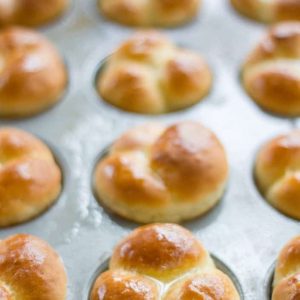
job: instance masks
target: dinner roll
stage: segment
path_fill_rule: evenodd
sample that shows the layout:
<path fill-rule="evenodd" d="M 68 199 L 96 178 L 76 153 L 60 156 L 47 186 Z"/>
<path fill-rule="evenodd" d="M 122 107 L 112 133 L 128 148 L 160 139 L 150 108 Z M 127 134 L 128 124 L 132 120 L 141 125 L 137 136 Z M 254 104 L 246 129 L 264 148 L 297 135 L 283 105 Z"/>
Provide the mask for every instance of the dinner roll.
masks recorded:
<path fill-rule="evenodd" d="M 262 193 L 265 197 L 272 205 L 285 214 L 300 220 L 300 130 L 294 130 L 287 134 L 275 138 L 265 144 L 259 152 L 256 159 L 255 173 L 257 184 Z"/>
<path fill-rule="evenodd" d="M 229 277 L 220 271 L 216 269 L 197 274 L 194 274 L 180 281 L 175 283 L 169 290 L 165 298 L 163 299 L 167 300 L 239 300 L 240 297 L 233 283 Z"/>
<path fill-rule="evenodd" d="M 62 14 L 67 8 L 69 4 L 69 0 L 49 0 L 45 1 L 37 0 L 0 0 L 0 26 L 4 26 L 16 24 L 16 25 L 31 26 L 37 26 L 44 25 L 54 20 Z"/>
<path fill-rule="evenodd" d="M 101 159 L 96 167 L 94 178 L 94 186 L 99 201 L 116 213 L 131 220 L 142 223 L 161 222 L 178 222 L 200 216 L 212 208 L 220 199 L 224 191 L 228 174 L 228 166 L 225 152 L 220 142 L 212 132 L 196 122 L 182 122 L 168 127 L 160 124 L 147 124 L 130 130 L 121 136 L 113 145 L 106 156 Z"/>
<path fill-rule="evenodd" d="M 93 287 L 90 297 L 91 300 L 133 300 L 159 300 L 159 289 L 156 283 L 152 280 L 144 276 L 121 270 L 120 271 L 116 270 L 117 271 L 108 271 L 102 274 L 97 279 Z"/>
<path fill-rule="evenodd" d="M 10 128 L 0 128 L 0 161 L 1 165 L 0 172 L 0 227 L 11 225 L 26 221 L 38 215 L 49 207 L 59 196 L 61 189 L 61 172 L 55 161 L 51 152 L 45 144 L 35 137 L 30 134 L 18 129 Z M 0 283 L 1 281 L 1 272 L 0 274 Z"/>
<path fill-rule="evenodd" d="M 48 108 L 59 101 L 67 85 L 67 73 L 62 59 L 57 51 L 48 40 L 37 32 L 28 29 L 16 27 L 10 27 L 0 31 L 0 116 L 9 117 L 22 117 L 38 113 Z"/>
<path fill-rule="evenodd" d="M 100 72 L 97 79 L 97 88 L 98 92 L 103 99 L 109 103 L 124 110 L 137 113 L 152 114 L 164 113 L 185 108 L 200 101 L 209 92 L 212 82 L 212 75 L 208 66 L 204 60 L 197 54 L 191 51 L 179 48 L 171 43 L 165 36 L 158 32 L 154 31 L 142 31 L 137 33 L 124 43 L 110 56 Z"/>
<path fill-rule="evenodd" d="M 100 10 L 105 17 L 119 23 L 131 26 L 159 26 L 163 27 L 170 26 L 174 26 L 191 21 L 198 13 L 199 8 L 202 1 L 200 0 L 146 0 L 142 1 L 130 0 L 98 0 Z"/>
<path fill-rule="evenodd" d="M 62 261 L 58 255 L 47 243 L 36 237 L 24 234 L 17 234 L 0 241 L 0 300 L 26 299 L 35 300 L 66 300 L 67 282 L 66 273 Z"/>
<path fill-rule="evenodd" d="M 286 116 L 296 116 L 300 115 L 300 66 L 299 62 L 300 56 L 300 22 L 282 23 L 272 27 L 267 34 L 248 58 L 245 63 L 242 70 L 242 80 L 246 90 L 256 103 L 269 112 Z"/>
<path fill-rule="evenodd" d="M 122 269 L 146 275 L 165 282 L 171 281 L 196 268 L 213 268 L 214 264 L 206 250 L 192 234 L 181 226 L 169 224 L 151 224 L 153 225 L 143 226 L 134 231 L 124 239 L 121 242 L 115 249 L 110 261 L 110 269 Z"/>
<path fill-rule="evenodd" d="M 225 152 L 218 138 L 208 129 L 196 122 L 183 122 L 167 127 L 160 124 L 146 124 L 130 130 L 121 136 L 112 146 L 107 155 L 100 160 L 95 169 L 94 185 L 99 201 L 116 213 L 131 220 L 142 223 L 159 222 L 178 222 L 200 216 L 212 208 L 220 199 L 223 194 L 228 174 L 228 166 Z"/>
<path fill-rule="evenodd" d="M 300 298 L 300 235 L 292 240 L 284 247 L 279 256 L 275 272 L 274 285 L 272 300 L 295 300 Z"/>
<path fill-rule="evenodd" d="M 174 224 L 152 224 L 136 229 L 117 245 L 111 258 L 108 271 L 99 275 L 92 288 L 90 300 L 120 300 L 124 299 L 151 300 L 201 300 L 205 299 L 214 300 L 239 300 L 240 298 L 236 288 L 228 276 L 217 270 L 212 259 L 207 251 L 199 241 L 188 231 L 182 227 Z"/>
<path fill-rule="evenodd" d="M 268 23 L 281 21 L 286 20 L 300 20 L 300 0 L 238 0 L 231 0 L 231 2 L 236 9 L 242 14 L 248 17 L 256 20 L 262 22 Z"/>

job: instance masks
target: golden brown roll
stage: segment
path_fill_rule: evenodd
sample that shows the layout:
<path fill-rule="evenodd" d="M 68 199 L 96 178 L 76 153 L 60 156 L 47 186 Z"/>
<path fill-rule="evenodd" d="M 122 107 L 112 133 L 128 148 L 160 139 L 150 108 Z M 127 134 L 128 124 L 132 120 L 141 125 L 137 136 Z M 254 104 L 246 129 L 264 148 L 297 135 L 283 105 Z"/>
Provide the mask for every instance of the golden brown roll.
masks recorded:
<path fill-rule="evenodd" d="M 9 117 L 22 117 L 38 113 L 48 108 L 59 101 L 67 85 L 67 73 L 62 59 L 57 51 L 49 41 L 37 32 L 27 29 L 16 27 L 10 27 L 0 31 L 0 116 Z"/>
<path fill-rule="evenodd" d="M 300 56 L 300 22 L 291 22 L 289 23 L 282 23 L 272 27 L 264 38 L 250 55 L 243 66 L 242 75 L 242 79 L 245 89 L 255 102 L 265 110 L 277 114 L 287 116 L 296 116 L 300 115 L 300 66 L 299 62 Z"/>
<path fill-rule="evenodd" d="M 279 256 L 275 272 L 274 285 L 272 300 L 295 300 L 300 298 L 300 235 L 292 240 L 284 247 Z"/>
<path fill-rule="evenodd" d="M 160 26 L 164 27 L 175 26 L 191 21 L 198 13 L 199 8 L 202 1 L 200 0 L 146 0 L 142 1 L 130 0 L 98 0 L 100 10 L 105 17 L 119 23 L 131 26 Z"/>
<path fill-rule="evenodd" d="M 231 0 L 231 2 L 236 9 L 242 14 L 248 17 L 256 20 L 262 22 L 270 23 L 287 20 L 300 20 L 300 0 L 238 0 Z"/>
<path fill-rule="evenodd" d="M 159 289 L 156 283 L 150 279 L 144 276 L 130 272 L 115 270 L 117 271 L 108 271 L 104 273 L 99 276 L 94 284 L 90 297 L 91 300 L 129 300 L 127 299 L 136 300 L 159 300 Z"/>
<path fill-rule="evenodd" d="M 228 276 L 217 270 L 212 259 L 209 254 L 199 241 L 187 230 L 177 225 L 171 224 L 153 224 L 138 228 L 126 237 L 115 249 L 112 256 L 109 267 L 109 271 L 101 274 L 94 283 L 91 293 L 90 300 L 119 300 L 123 299 L 146 300 L 201 300 L 205 299 L 214 300 L 239 300 L 240 298 L 236 288 Z"/>
<path fill-rule="evenodd" d="M 194 274 L 180 281 L 175 283 L 170 289 L 167 294 L 164 298 L 166 300 L 207 300 L 239 300 L 240 297 L 232 281 L 227 275 L 216 269 L 197 274 Z"/>
<path fill-rule="evenodd" d="M 272 205 L 285 214 L 300 220 L 300 130 L 294 130 L 287 134 L 275 138 L 265 144 L 259 152 L 256 160 L 255 173 L 258 186 L 264 196 Z"/>
<path fill-rule="evenodd" d="M 121 269 L 134 272 L 152 277 L 163 282 L 169 282 L 179 277 L 196 268 L 213 268 L 214 264 L 206 250 L 192 234 L 181 226 L 169 224 L 153 224 L 138 228 L 125 238 L 121 242 L 115 249 L 110 261 L 110 270 Z"/>
<path fill-rule="evenodd" d="M 130 130 L 124 134 L 114 143 L 109 152 L 96 166 L 94 178 L 94 185 L 99 201 L 116 213 L 124 217 L 141 223 L 162 222 L 178 222 L 196 217 L 208 211 L 216 204 L 223 194 L 228 174 L 228 166 L 225 152 L 219 140 L 212 132 L 196 122 L 183 122 L 167 127 L 160 124 L 147 124 Z"/>
<path fill-rule="evenodd" d="M 212 75 L 208 66 L 204 60 L 198 55 L 188 50 L 181 49 L 172 44 L 165 36 L 155 31 L 142 31 L 137 33 L 124 43 L 111 55 L 101 71 L 97 79 L 97 88 L 100 95 L 107 102 L 124 110 L 138 113 L 153 114 L 164 113 L 185 108 L 200 101 L 209 92 L 212 82 Z"/>
<path fill-rule="evenodd" d="M 4 240 L 0 240 L 0 300 L 26 299 L 35 300 L 66 300 L 67 278 L 63 263 L 58 255 L 47 243 L 36 237 L 24 234 L 19 234 L 10 237 Z"/>
<path fill-rule="evenodd" d="M 16 224 L 31 219 L 47 209 L 59 196 L 61 189 L 61 172 L 55 161 L 51 152 L 45 144 L 30 134 L 20 130 L 12 128 L 0 128 L 0 160 L 1 164 L 0 171 L 0 227 Z"/>
<path fill-rule="evenodd" d="M 50 22 L 54 20 L 62 14 L 67 8 L 69 4 L 69 0 L 49 0 L 45 1 L 37 0 L 0 0 L 0 26 L 14 25 L 33 26 L 38 26 L 43 25 Z"/>

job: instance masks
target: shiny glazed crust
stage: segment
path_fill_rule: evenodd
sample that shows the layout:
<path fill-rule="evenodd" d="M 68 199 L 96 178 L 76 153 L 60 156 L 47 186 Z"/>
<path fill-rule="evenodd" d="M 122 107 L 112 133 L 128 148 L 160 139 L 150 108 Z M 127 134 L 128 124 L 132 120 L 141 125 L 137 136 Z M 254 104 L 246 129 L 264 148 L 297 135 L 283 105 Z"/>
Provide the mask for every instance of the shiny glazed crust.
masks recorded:
<path fill-rule="evenodd" d="M 153 224 L 138 228 L 126 237 L 114 250 L 110 263 L 109 271 L 101 274 L 94 283 L 92 290 L 90 300 L 121 300 L 125 299 L 144 300 L 201 300 L 205 299 L 214 300 L 239 300 L 240 298 L 236 289 L 228 276 L 217 270 L 209 254 L 197 239 L 187 230 L 177 225 L 171 224 Z"/>
<path fill-rule="evenodd" d="M 200 101 L 209 92 L 212 81 L 212 76 L 209 68 L 205 61 L 198 55 L 190 51 L 178 48 L 174 45 L 163 35 L 156 31 L 142 31 L 137 33 L 119 47 L 116 52 L 111 55 L 101 71 L 97 79 L 97 88 L 100 95 L 107 102 L 121 109 L 137 113 L 152 114 L 164 113 L 185 108 Z"/>
<path fill-rule="evenodd" d="M 98 0 L 101 13 L 107 18 L 119 23 L 131 26 L 160 26 L 164 27 L 175 26 L 191 21 L 198 13 L 199 8 L 202 1 L 200 0 L 142 0 L 138 1 L 134 0 Z"/>
<path fill-rule="evenodd" d="M 0 88 L 0 116 L 9 117 L 22 117 L 32 115 L 40 112 L 50 107 L 60 100 L 67 84 L 67 73 L 62 59 L 57 51 L 50 42 L 37 32 L 28 29 L 17 27 L 9 27 L 0 31 L 0 79 L 1 83 Z"/>
<path fill-rule="evenodd" d="M 0 26 L 14 25 L 31 26 L 39 26 L 44 25 L 56 19 L 66 10 L 69 5 L 70 0 L 49 0 L 45 1 L 35 0 L 0 0 Z"/>
<path fill-rule="evenodd" d="M 183 122 L 168 127 L 158 124 L 147 124 L 130 130 L 121 136 L 113 145 L 107 156 L 100 160 L 96 168 L 94 178 L 94 186 L 100 202 L 121 216 L 141 223 L 162 222 L 178 222 L 204 214 L 216 204 L 223 194 L 228 174 L 228 166 L 225 152 L 220 142 L 212 132 L 196 122 Z"/>
<path fill-rule="evenodd" d="M 10 237 L 4 240 L 0 240 L 0 300 L 28 299 L 33 300 L 65 300 L 67 288 L 67 276 L 62 261 L 56 252 L 45 242 L 34 236 L 23 234 L 19 234 Z"/>
<path fill-rule="evenodd" d="M 0 160 L 1 164 L 0 173 L 0 227 L 12 225 L 26 221 L 38 215 L 44 211 L 57 200 L 61 190 L 61 172 L 55 161 L 51 152 L 45 144 L 30 134 L 18 129 L 10 128 L 0 128 Z"/>
<path fill-rule="evenodd" d="M 242 79 L 245 89 L 255 102 L 265 110 L 275 114 L 286 116 L 298 116 L 300 112 L 300 22 L 283 23 L 273 26 L 259 44 L 249 56 L 244 65 L 242 71 Z"/>
<path fill-rule="evenodd" d="M 262 22 L 268 23 L 272 23 L 281 21 L 294 20 L 300 20 L 300 0 L 271 0 L 267 1 L 263 0 L 231 0 L 232 5 L 242 14 L 248 17 L 256 20 Z"/>
<path fill-rule="evenodd" d="M 287 134 L 275 138 L 265 144 L 260 151 L 257 157 L 256 162 L 255 173 L 258 186 L 265 197 L 270 203 L 282 212 L 292 217 L 300 220 L 300 130 L 294 130 Z"/>
<path fill-rule="evenodd" d="M 282 250 L 278 258 L 277 264 L 275 272 L 274 287 L 273 293 L 272 300 L 297 300 L 300 296 L 300 237 L 298 236 L 291 240 Z"/>

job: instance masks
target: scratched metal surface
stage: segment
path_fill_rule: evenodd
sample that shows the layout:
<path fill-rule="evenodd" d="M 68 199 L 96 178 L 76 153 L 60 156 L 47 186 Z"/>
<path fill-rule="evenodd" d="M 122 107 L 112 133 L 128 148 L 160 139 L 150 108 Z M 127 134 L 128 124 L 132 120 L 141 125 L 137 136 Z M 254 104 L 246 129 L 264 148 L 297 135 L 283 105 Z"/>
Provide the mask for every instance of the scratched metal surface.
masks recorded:
<path fill-rule="evenodd" d="M 92 193 L 91 184 L 92 171 L 99 153 L 126 129 L 143 122 L 156 120 L 167 123 L 189 119 L 197 120 L 214 130 L 226 147 L 231 169 L 231 173 L 227 190 L 220 205 L 204 217 L 185 223 L 212 253 L 228 265 L 240 283 L 246 300 L 265 299 L 270 267 L 275 260 L 278 252 L 284 243 L 299 232 L 299 223 L 280 214 L 265 202 L 256 189 L 252 176 L 252 169 L 256 152 L 265 141 L 296 126 L 298 122 L 271 116 L 261 111 L 246 95 L 239 82 L 239 70 L 241 62 L 256 43 L 264 31 L 265 27 L 245 19 L 235 13 L 226 0 L 204 0 L 204 4 L 198 19 L 187 26 L 166 30 L 167 34 L 177 43 L 200 52 L 208 61 L 214 72 L 214 86 L 206 100 L 186 110 L 156 117 L 143 116 L 122 112 L 100 101 L 94 89 L 94 77 L 100 62 L 123 40 L 131 34 L 133 29 L 124 27 L 105 21 L 95 10 L 95 0 L 73 0 L 73 4 L 68 14 L 57 22 L 40 30 L 54 42 L 66 59 L 69 68 L 70 82 L 67 92 L 62 102 L 49 111 L 33 118 L 15 121 L 1 121 L 1 125 L 16 126 L 35 133 L 52 145 L 64 172 L 64 190 L 57 203 L 45 213 L 36 219 L 25 224 L 0 231 L 0 238 L 19 232 L 31 233 L 48 241 L 61 255 L 67 269 L 69 279 L 68 292 L 68 299 L 76 300 L 87 299 L 90 285 L 96 272 L 109 256 L 115 244 L 124 236 L 138 225 L 110 215 L 99 206 Z"/>

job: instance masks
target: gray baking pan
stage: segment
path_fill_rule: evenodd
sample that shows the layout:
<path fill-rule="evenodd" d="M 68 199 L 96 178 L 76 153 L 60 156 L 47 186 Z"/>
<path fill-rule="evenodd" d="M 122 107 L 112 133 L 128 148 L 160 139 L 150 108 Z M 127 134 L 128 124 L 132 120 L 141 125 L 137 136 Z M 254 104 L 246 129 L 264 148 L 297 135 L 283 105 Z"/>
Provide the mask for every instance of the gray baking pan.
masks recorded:
<path fill-rule="evenodd" d="M 279 213 L 264 200 L 256 188 L 252 174 L 255 155 L 265 141 L 298 126 L 298 121 L 271 116 L 260 110 L 246 95 L 239 81 L 239 71 L 242 61 L 264 32 L 265 26 L 248 20 L 235 13 L 226 0 L 205 0 L 200 15 L 194 22 L 182 27 L 164 30 L 178 45 L 190 48 L 200 53 L 206 58 L 214 72 L 214 84 L 210 95 L 202 102 L 185 110 L 154 117 L 126 113 L 104 103 L 96 93 L 94 83 L 99 64 L 113 51 L 118 44 L 132 34 L 133 30 L 107 21 L 96 12 L 96 0 L 73 0 L 71 10 L 58 21 L 40 30 L 55 43 L 67 61 L 70 77 L 70 83 L 62 102 L 41 115 L 21 120 L 3 120 L 0 124 L 19 127 L 38 135 L 51 145 L 64 173 L 64 189 L 57 203 L 39 217 L 22 225 L 0 230 L 0 238 L 19 232 L 34 234 L 48 241 L 62 255 L 68 274 L 68 299 L 77 300 L 87 299 L 90 285 L 95 275 L 105 263 L 116 243 L 138 225 L 115 216 L 103 209 L 95 199 L 91 186 L 92 171 L 99 155 L 109 144 L 125 130 L 135 125 L 150 121 L 158 121 L 169 124 L 182 120 L 196 120 L 213 129 L 226 147 L 231 169 L 227 190 L 220 204 L 205 216 L 183 224 L 193 232 L 211 252 L 229 267 L 231 276 L 236 278 L 241 287 L 246 300 L 269 299 L 270 291 L 269 269 L 283 245 L 300 231 L 298 222 Z"/>

